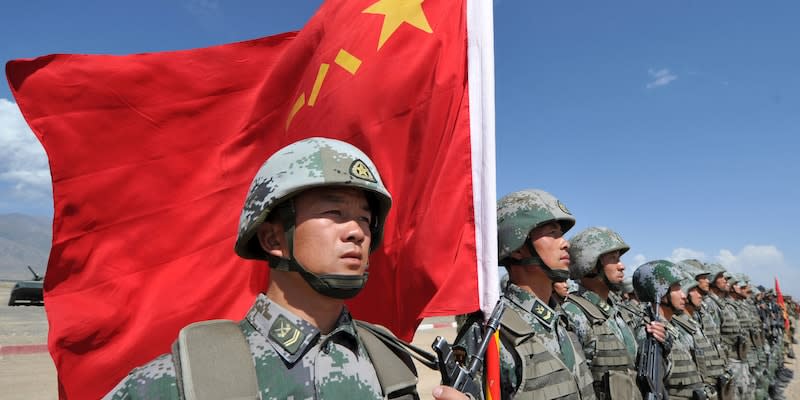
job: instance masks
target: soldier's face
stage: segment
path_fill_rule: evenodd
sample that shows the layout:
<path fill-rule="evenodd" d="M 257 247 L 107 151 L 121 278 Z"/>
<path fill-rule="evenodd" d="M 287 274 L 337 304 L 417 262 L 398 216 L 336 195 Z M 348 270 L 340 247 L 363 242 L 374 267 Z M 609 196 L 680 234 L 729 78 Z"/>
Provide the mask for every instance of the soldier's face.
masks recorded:
<path fill-rule="evenodd" d="M 725 292 L 729 291 L 727 280 L 722 274 L 719 274 L 715 280 L 714 285 L 720 290 Z"/>
<path fill-rule="evenodd" d="M 668 293 L 668 300 L 673 306 L 677 310 L 681 311 L 685 311 L 686 295 L 681 288 L 679 284 L 675 284 L 670 287 L 670 291 Z"/>
<path fill-rule="evenodd" d="M 622 253 L 619 251 L 613 251 L 613 252 L 602 254 L 599 259 L 600 263 L 603 269 L 603 272 L 610 283 L 615 284 L 620 284 L 623 280 L 625 267 L 620 258 Z"/>
<path fill-rule="evenodd" d="M 552 222 L 533 229 L 530 233 L 530 238 L 534 248 L 545 264 L 549 267 L 555 269 L 568 269 L 570 264 L 570 257 L 568 251 L 569 247 L 569 243 L 563 236 L 561 225 L 555 222 Z"/>
<path fill-rule="evenodd" d="M 710 286 L 708 275 L 701 275 L 701 276 L 697 278 L 698 285 L 701 290 L 706 292 L 709 290 Z"/>
<path fill-rule="evenodd" d="M 294 255 L 298 262 L 311 272 L 317 274 L 360 275 L 367 269 L 371 238 L 370 223 L 372 216 L 366 196 L 362 190 L 349 188 L 318 188 L 306 191 L 295 197 L 294 204 L 296 215 L 296 225 L 294 237 Z"/>
<path fill-rule="evenodd" d="M 553 289 L 559 296 L 563 298 L 567 296 L 568 294 L 568 283 L 566 282 L 554 282 L 553 285 Z"/>
<path fill-rule="evenodd" d="M 688 299 L 694 307 L 699 309 L 701 307 L 702 301 L 702 295 L 700 291 L 699 291 L 697 287 L 690 289 L 688 296 Z"/>

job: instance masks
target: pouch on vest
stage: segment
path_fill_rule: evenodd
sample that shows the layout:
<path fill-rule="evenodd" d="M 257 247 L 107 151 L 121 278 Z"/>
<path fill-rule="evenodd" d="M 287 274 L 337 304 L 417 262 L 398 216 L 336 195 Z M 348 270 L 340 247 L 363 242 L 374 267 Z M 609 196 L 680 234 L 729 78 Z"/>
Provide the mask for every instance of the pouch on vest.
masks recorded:
<path fill-rule="evenodd" d="M 641 393 L 633 378 L 625 372 L 621 371 L 609 370 L 603 377 L 604 382 L 603 383 L 607 389 L 606 393 L 609 393 L 611 399 L 641 399 Z"/>

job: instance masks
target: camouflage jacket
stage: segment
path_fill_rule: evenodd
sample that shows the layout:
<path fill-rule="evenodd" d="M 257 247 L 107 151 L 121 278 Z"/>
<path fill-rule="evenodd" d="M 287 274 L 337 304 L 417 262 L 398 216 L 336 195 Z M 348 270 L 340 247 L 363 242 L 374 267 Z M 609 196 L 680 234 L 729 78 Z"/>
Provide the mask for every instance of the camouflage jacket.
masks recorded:
<path fill-rule="evenodd" d="M 611 295 L 608 302 L 604 302 L 596 293 L 587 289 L 580 284 L 578 290 L 570 295 L 570 297 L 579 296 L 587 300 L 599 308 L 607 318 L 603 323 L 624 346 L 628 353 L 631 368 L 634 364 L 637 351 L 636 339 L 632 331 L 625 321 Z M 590 320 L 579 306 L 568 300 L 562 307 L 581 343 L 590 366 L 597 351 L 597 338 L 593 331 Z"/>
<path fill-rule="evenodd" d="M 328 335 L 323 335 L 311 324 L 291 313 L 262 294 L 258 296 L 255 303 L 239 325 L 249 345 L 255 366 L 260 398 L 265 399 L 379 399 L 383 398 L 375 370 L 363 344 L 357 336 L 354 323 L 348 311 L 343 310 L 335 327 Z M 104 399 L 179 399 L 173 354 L 164 354 L 145 365 L 135 369 L 108 394 Z"/>
<path fill-rule="evenodd" d="M 574 333 L 567 330 L 567 323 L 558 306 L 554 308 L 534 295 L 509 282 L 502 297 L 506 307 L 505 314 L 514 313 L 533 329 L 533 337 L 529 340 L 534 340 L 543 345 L 543 352 L 548 354 L 537 354 L 533 360 L 522 360 L 517 350 L 506 340 L 501 340 L 500 361 L 501 394 L 503 399 L 516 398 L 525 398 L 549 385 L 565 384 L 555 379 L 551 380 L 543 379 L 533 386 L 525 377 L 525 362 L 535 363 L 548 359 L 567 368 L 571 376 L 566 379 L 576 386 L 579 392 L 572 395 L 579 396 L 568 398 L 594 399 L 593 382 L 581 347 Z M 477 347 L 481 334 L 481 323 L 479 319 L 472 318 L 465 325 L 456 340 L 458 346 L 466 348 L 468 353 Z M 506 327 L 501 326 L 501 338 Z M 548 366 L 549 361 L 544 361 Z"/>

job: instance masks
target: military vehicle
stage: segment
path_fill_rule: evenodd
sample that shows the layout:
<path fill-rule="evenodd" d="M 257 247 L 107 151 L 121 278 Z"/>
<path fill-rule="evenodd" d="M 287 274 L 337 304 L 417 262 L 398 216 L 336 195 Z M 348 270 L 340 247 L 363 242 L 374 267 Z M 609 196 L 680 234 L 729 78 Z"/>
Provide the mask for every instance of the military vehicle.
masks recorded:
<path fill-rule="evenodd" d="M 9 298 L 8 305 L 13 306 L 21 304 L 39 305 L 43 305 L 43 277 L 39 275 L 29 266 L 27 267 L 33 275 L 33 280 L 20 281 L 16 283 L 11 292 Z"/>

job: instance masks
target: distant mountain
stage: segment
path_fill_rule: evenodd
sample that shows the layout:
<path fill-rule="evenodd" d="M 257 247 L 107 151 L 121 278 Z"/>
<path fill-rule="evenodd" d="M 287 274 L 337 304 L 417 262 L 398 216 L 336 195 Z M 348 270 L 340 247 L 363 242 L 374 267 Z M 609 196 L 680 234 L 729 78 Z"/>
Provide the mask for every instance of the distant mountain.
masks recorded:
<path fill-rule="evenodd" d="M 33 278 L 25 266 L 29 265 L 41 275 L 44 274 L 50 250 L 52 237 L 52 219 L 48 217 L 34 216 L 19 214 L 0 214 L 0 279 L 28 279 Z"/>

